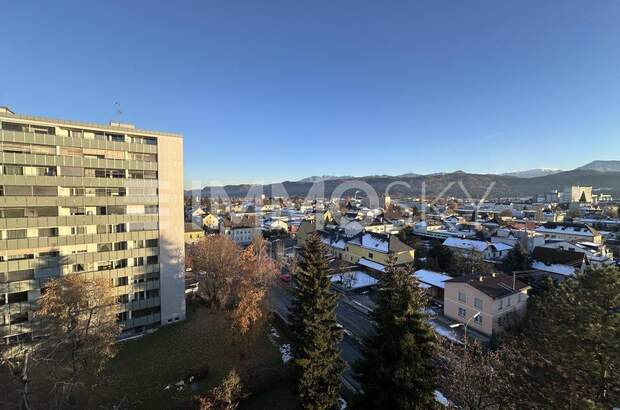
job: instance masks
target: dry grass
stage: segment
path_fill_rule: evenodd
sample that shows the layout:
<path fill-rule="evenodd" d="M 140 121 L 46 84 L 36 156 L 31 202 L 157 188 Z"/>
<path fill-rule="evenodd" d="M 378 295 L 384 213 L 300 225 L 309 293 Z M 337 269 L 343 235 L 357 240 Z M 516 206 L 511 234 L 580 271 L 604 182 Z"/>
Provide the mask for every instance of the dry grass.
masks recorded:
<path fill-rule="evenodd" d="M 185 322 L 163 327 L 153 334 L 139 339 L 121 344 L 118 355 L 109 363 L 102 378 L 103 382 L 93 394 L 92 399 L 99 403 L 112 404 L 121 404 L 128 408 L 189 408 L 194 395 L 205 393 L 219 382 L 234 367 L 248 390 L 254 390 L 253 383 L 261 379 L 261 390 L 282 389 L 277 381 L 271 382 L 271 377 L 282 373 L 283 367 L 278 350 L 268 339 L 265 331 L 259 334 L 250 347 L 250 354 L 241 355 L 240 351 L 247 349 L 234 342 L 229 325 L 220 314 L 210 313 L 206 308 L 198 307 Z M 198 372 L 208 369 L 208 375 L 200 384 L 197 390 L 191 391 L 187 388 L 181 392 L 174 391 L 174 386 L 166 392 L 163 388 Z M 249 399 L 250 403 L 262 395 Z M 277 406 L 281 409 L 290 408 Z"/>

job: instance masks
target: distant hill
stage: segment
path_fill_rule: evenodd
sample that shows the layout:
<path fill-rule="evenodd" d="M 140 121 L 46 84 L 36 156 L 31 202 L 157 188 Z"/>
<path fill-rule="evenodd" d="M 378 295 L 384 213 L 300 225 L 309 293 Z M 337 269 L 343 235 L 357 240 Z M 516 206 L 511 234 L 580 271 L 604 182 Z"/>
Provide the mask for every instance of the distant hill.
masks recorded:
<path fill-rule="evenodd" d="M 619 165 L 618 171 L 610 172 L 586 169 L 590 164 L 571 171 L 565 171 L 534 177 L 519 177 L 510 175 L 480 174 L 468 173 L 461 171 L 428 175 L 407 174 L 399 176 L 333 177 L 318 177 L 323 184 L 324 190 L 320 195 L 327 197 L 344 181 L 359 181 L 369 184 L 380 195 L 384 194 L 389 185 L 389 193 L 394 196 L 399 195 L 420 195 L 424 186 L 427 197 L 440 194 L 448 185 L 452 184 L 444 196 L 466 197 L 460 185 L 464 186 L 473 198 L 480 198 L 491 184 L 495 184 L 489 194 L 490 198 L 505 197 L 523 197 L 548 192 L 555 189 L 561 190 L 571 185 L 585 185 L 599 188 L 616 196 L 620 196 L 620 161 L 599 161 L 593 163 L 605 162 L 608 167 L 610 162 L 615 162 Z M 306 196 L 315 182 L 313 177 L 298 181 L 285 181 L 279 184 L 262 185 L 262 191 L 266 196 L 280 195 L 282 186 L 290 196 Z M 230 197 L 245 197 L 251 189 L 257 189 L 249 184 L 218 187 L 205 187 L 202 191 L 203 197 L 223 188 Z M 353 191 L 347 193 L 353 196 Z"/>
<path fill-rule="evenodd" d="M 321 181 L 334 180 L 340 180 L 353 178 L 355 177 L 349 176 L 336 176 L 324 175 L 322 176 L 315 176 L 307 177 L 297 181 L 295 182 L 305 183 L 309 182 L 312 183 Z"/>
<path fill-rule="evenodd" d="M 620 160 L 597 160 L 576 169 L 581 170 L 585 170 L 603 172 L 620 172 Z"/>
<path fill-rule="evenodd" d="M 556 174 L 564 171 L 559 169 L 543 168 L 538 168 L 536 169 L 531 169 L 529 170 L 512 172 L 500 174 L 500 175 L 517 177 L 522 178 L 530 178 Z"/>

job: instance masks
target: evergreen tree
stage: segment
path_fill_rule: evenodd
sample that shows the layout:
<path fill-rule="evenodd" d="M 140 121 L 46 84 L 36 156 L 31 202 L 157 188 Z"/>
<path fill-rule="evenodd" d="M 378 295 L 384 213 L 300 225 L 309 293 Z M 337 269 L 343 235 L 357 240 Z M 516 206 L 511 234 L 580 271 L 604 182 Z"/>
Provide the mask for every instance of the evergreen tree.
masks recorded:
<path fill-rule="evenodd" d="M 360 409 L 427 409 L 435 407 L 434 392 L 436 384 L 434 367 L 432 361 L 435 348 L 435 337 L 424 312 L 427 300 L 426 296 L 416 280 L 404 268 L 396 268 L 392 259 L 379 283 L 378 305 L 372 315 L 375 322 L 375 332 L 364 341 L 363 351 L 364 359 L 357 363 L 354 368 L 362 385 L 363 394 L 356 399 L 356 407 Z"/>
<path fill-rule="evenodd" d="M 558 285 L 552 285 L 548 291 L 530 301 L 527 314 L 520 334 L 508 340 L 510 355 L 506 359 L 506 365 L 510 367 L 511 383 L 509 394 L 514 394 L 513 401 L 524 408 L 555 408 L 570 409 L 593 408 L 610 408 L 620 403 L 620 313 L 620 271 L 612 266 L 587 271 L 565 280 Z"/>
<path fill-rule="evenodd" d="M 511 273 L 514 271 L 518 271 L 527 270 L 529 267 L 529 258 L 527 252 L 520 243 L 511 249 L 506 257 L 502 263 L 502 270 L 507 273 Z"/>
<path fill-rule="evenodd" d="M 296 278 L 295 298 L 290 313 L 290 319 L 294 337 L 294 362 L 298 371 L 298 391 L 301 407 L 305 409 L 321 410 L 337 408 L 340 388 L 340 377 L 344 367 L 340 354 L 339 344 L 342 338 L 342 332 L 337 325 L 335 312 L 337 301 L 337 295 L 331 292 L 328 271 L 327 249 L 318 236 L 314 233 L 306 241 L 300 256 Z"/>

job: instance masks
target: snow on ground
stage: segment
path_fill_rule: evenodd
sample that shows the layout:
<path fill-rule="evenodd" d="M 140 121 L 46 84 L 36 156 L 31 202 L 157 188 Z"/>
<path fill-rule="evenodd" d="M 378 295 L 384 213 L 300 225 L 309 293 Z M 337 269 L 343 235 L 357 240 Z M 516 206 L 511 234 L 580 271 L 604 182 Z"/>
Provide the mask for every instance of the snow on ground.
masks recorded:
<path fill-rule="evenodd" d="M 435 399 L 437 402 L 445 407 L 447 407 L 449 403 L 448 399 L 440 392 L 441 391 L 436 390 L 434 392 Z"/>
<path fill-rule="evenodd" d="M 290 344 L 284 344 L 279 346 L 279 351 L 280 349 L 281 356 L 283 363 L 286 363 L 292 359 L 291 346 Z"/>
<path fill-rule="evenodd" d="M 452 329 L 445 327 L 440 324 L 436 322 L 431 320 L 429 322 L 437 334 L 457 343 L 462 344 L 462 341 L 458 339 L 457 335 Z"/>
<path fill-rule="evenodd" d="M 357 289 L 372 286 L 378 283 L 378 280 L 361 271 L 350 271 L 330 276 L 330 281 L 335 284 L 338 284 L 343 287 L 349 289 Z"/>

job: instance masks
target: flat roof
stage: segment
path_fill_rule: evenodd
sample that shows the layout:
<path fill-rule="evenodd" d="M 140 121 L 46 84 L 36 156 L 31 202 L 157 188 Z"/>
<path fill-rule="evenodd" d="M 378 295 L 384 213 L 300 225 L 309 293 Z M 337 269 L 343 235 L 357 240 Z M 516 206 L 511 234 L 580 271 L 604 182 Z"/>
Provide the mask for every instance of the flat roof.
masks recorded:
<path fill-rule="evenodd" d="M 182 138 L 182 134 L 179 133 L 140 129 L 136 128 L 119 126 L 113 126 L 104 124 L 58 119 L 44 117 L 23 115 L 6 112 L 0 112 L 0 118 L 10 120 L 14 120 L 32 123 L 38 123 L 38 125 L 56 126 L 61 125 L 88 129 L 115 132 L 124 132 L 130 134 L 137 134 L 141 136 L 162 136 Z M 117 123 L 117 121 L 112 121 Z"/>

